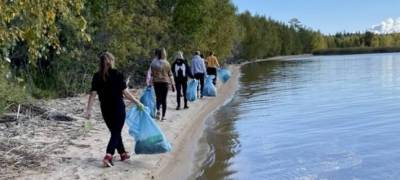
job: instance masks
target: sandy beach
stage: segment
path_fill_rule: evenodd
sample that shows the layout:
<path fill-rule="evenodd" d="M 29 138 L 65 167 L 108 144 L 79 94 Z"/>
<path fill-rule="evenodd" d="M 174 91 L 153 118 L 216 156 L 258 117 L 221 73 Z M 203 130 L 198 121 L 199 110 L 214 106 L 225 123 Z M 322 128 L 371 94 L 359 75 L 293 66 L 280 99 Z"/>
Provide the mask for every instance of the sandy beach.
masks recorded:
<path fill-rule="evenodd" d="M 132 155 L 131 159 L 125 162 L 115 161 L 115 166 L 108 168 L 103 168 L 100 161 L 104 155 L 106 146 L 109 139 L 109 133 L 102 119 L 98 102 L 94 105 L 92 122 L 93 126 L 90 131 L 85 131 L 82 124 L 86 121 L 83 117 L 83 110 L 87 101 L 87 96 L 53 100 L 40 102 L 40 107 L 47 111 L 52 111 L 46 114 L 49 118 L 53 114 L 61 114 L 60 117 L 70 117 L 71 121 L 62 119 L 58 121 L 43 120 L 43 116 L 33 116 L 30 120 L 42 121 L 47 124 L 35 126 L 24 124 L 22 128 L 27 129 L 34 127 L 37 132 L 29 135 L 22 133 L 12 138 L 16 139 L 25 138 L 21 146 L 12 147 L 8 154 L 17 156 L 23 152 L 28 156 L 34 156 L 41 159 L 30 157 L 21 157 L 31 159 L 33 166 L 26 166 L 3 169 L 5 176 L 0 177 L 0 179 L 187 179 L 192 173 L 197 143 L 203 131 L 206 118 L 232 97 L 238 86 L 238 80 L 240 76 L 240 65 L 231 65 L 232 78 L 226 84 L 218 83 L 218 96 L 213 98 L 207 97 L 189 104 L 189 110 L 175 110 L 176 104 L 176 93 L 170 92 L 168 96 L 168 109 L 166 117 L 166 121 L 158 123 L 173 147 L 172 152 L 158 155 Z M 127 151 L 133 152 L 133 139 L 128 133 L 128 129 L 126 125 L 123 130 L 123 138 Z M 36 150 L 32 145 L 38 145 Z M 140 89 L 136 94 L 141 95 Z M 8 160 L 6 156 L 3 161 Z"/>
<path fill-rule="evenodd" d="M 400 176 L 393 167 L 400 167 L 400 161 L 394 162 L 400 141 L 396 142 L 396 127 L 400 127 L 400 121 L 396 121 L 396 100 L 400 100 L 400 80 L 396 78 L 400 64 L 400 15 L 396 14 L 400 1 L 385 2 L 375 1 L 336 3 L 321 1 L 290 1 L 286 3 L 268 1 L 220 0 L 194 1 L 121 1 L 59 0 L 55 2 L 6 0 L 0 2 L 0 118 L 0 180 L 92 180 L 133 179 L 137 180 L 214 179 L 344 179 L 341 177 L 385 179 Z M 218 79 L 216 97 L 203 97 L 187 104 L 179 102 L 181 106 L 177 111 L 177 93 L 172 91 L 175 87 L 166 87 L 171 72 L 179 79 L 181 75 L 217 74 L 213 68 L 221 65 L 231 71 L 231 78 L 225 83 Z M 154 119 L 150 124 L 157 124 L 156 130 L 163 132 L 155 137 L 155 129 L 142 129 L 150 126 L 142 115 L 127 117 L 141 119 L 141 123 L 124 122 L 124 107 L 128 115 L 138 106 L 144 110 L 138 101 L 148 89 L 150 74 L 155 83 L 158 100 L 163 106 L 162 120 Z M 153 143 L 161 137 L 169 143 L 156 152 L 170 151 L 162 154 L 145 154 L 155 147 L 138 148 L 142 144 Z M 93 96 L 91 89 L 97 91 L 101 98 Z M 120 88 L 125 89 L 122 96 Z"/>

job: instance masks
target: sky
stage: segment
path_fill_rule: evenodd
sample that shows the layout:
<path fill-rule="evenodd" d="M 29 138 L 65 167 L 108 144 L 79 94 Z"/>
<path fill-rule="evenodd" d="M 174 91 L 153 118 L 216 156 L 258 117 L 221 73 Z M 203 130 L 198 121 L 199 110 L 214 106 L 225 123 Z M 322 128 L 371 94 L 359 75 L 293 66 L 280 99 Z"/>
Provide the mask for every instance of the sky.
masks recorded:
<path fill-rule="evenodd" d="M 400 32 L 400 0 L 232 0 L 240 13 L 247 10 L 254 14 L 264 15 L 273 19 L 286 22 L 293 18 L 297 18 L 306 26 L 320 31 L 325 34 L 333 34 L 337 32 L 353 32 L 369 30 L 378 33 Z"/>

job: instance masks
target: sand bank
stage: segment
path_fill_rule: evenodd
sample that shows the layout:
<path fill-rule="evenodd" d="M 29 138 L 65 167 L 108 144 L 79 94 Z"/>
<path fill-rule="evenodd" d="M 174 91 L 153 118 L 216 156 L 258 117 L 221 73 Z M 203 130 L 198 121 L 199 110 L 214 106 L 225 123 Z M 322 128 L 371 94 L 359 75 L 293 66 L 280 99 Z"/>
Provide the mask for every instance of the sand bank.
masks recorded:
<path fill-rule="evenodd" d="M 83 110 L 88 97 L 86 96 L 64 99 L 57 99 L 42 103 L 47 109 L 51 109 L 56 112 L 60 112 L 73 118 L 73 121 L 65 122 L 63 126 L 58 125 L 61 121 L 43 127 L 40 131 L 44 132 L 33 135 L 34 139 L 52 143 L 47 143 L 51 148 L 46 147 L 48 151 L 36 168 L 26 168 L 23 170 L 10 169 L 6 171 L 7 176 L 2 178 L 23 179 L 186 179 L 192 173 L 197 143 L 204 129 L 204 122 L 206 118 L 232 97 L 237 88 L 240 74 L 240 66 L 233 65 L 229 67 L 232 73 L 231 79 L 225 84 L 219 83 L 218 92 L 218 96 L 213 98 L 206 97 L 189 104 L 190 108 L 187 110 L 175 110 L 176 104 L 176 94 L 171 92 L 168 94 L 168 103 L 167 120 L 163 122 L 158 122 L 161 128 L 173 146 L 173 151 L 169 153 L 157 155 L 137 155 L 133 154 L 131 160 L 124 162 L 115 161 L 115 166 L 110 168 L 103 168 L 101 165 L 101 160 L 104 155 L 107 143 L 109 139 L 109 133 L 102 119 L 98 103 L 96 103 L 93 109 L 93 128 L 88 132 L 83 131 Z M 123 132 L 123 139 L 127 150 L 132 152 L 133 142 L 125 126 Z M 68 133 L 64 133 L 68 127 L 72 131 Z M 50 128 L 52 133 L 44 133 L 50 132 Z M 74 134 L 73 138 L 70 137 Z"/>

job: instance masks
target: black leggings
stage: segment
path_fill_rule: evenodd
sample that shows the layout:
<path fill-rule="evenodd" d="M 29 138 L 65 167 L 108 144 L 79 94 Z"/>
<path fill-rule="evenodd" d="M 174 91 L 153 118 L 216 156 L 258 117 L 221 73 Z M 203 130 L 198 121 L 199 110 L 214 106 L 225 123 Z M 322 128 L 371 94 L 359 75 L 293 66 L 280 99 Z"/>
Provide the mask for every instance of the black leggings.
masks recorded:
<path fill-rule="evenodd" d="M 174 83 L 176 83 L 177 101 L 177 106 L 180 107 L 181 103 L 180 103 L 181 101 L 180 100 L 182 95 L 184 98 L 184 106 L 187 106 L 187 98 L 186 94 L 187 88 L 187 80 L 178 81 L 178 80 Z"/>
<path fill-rule="evenodd" d="M 167 107 L 167 103 L 168 87 L 169 84 L 168 83 L 160 82 L 156 82 L 155 81 L 154 86 L 156 97 L 156 106 L 158 111 L 160 110 L 160 106 L 162 106 L 162 117 L 165 117 Z"/>
<path fill-rule="evenodd" d="M 197 73 L 194 75 L 195 79 L 196 79 L 200 81 L 200 93 L 202 94 L 204 86 L 204 78 L 205 74 L 203 73 Z M 199 91 L 199 88 L 198 89 Z"/>
<path fill-rule="evenodd" d="M 207 69 L 207 74 L 210 75 L 214 75 L 215 76 L 213 80 L 213 84 L 216 85 L 217 73 L 217 68 L 209 67 Z"/>
<path fill-rule="evenodd" d="M 110 131 L 111 135 L 107 148 L 106 153 L 113 155 L 115 153 L 115 149 L 117 149 L 118 153 L 121 154 L 126 152 L 124 148 L 124 146 L 122 140 L 121 132 L 124 125 L 125 119 L 125 109 L 126 108 L 122 107 L 117 109 L 120 109 L 113 112 L 110 111 L 110 109 L 102 108 L 102 114 L 104 119 L 107 126 Z"/>

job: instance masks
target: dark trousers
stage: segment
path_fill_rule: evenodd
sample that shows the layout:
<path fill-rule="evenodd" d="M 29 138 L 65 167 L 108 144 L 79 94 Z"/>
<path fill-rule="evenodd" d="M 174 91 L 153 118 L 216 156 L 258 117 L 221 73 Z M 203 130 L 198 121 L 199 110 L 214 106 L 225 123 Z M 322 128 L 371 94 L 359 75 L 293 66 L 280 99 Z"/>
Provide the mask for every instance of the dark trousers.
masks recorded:
<path fill-rule="evenodd" d="M 200 81 L 200 93 L 202 94 L 204 86 L 204 78 L 205 74 L 203 73 L 197 73 L 194 75 L 195 79 L 196 79 Z M 198 89 L 199 91 L 199 88 Z"/>
<path fill-rule="evenodd" d="M 181 103 L 181 98 L 183 95 L 184 101 L 184 105 L 186 108 L 187 104 L 187 98 L 186 94 L 187 88 L 187 80 L 176 80 L 175 82 L 176 86 L 177 98 L 177 106 L 180 107 Z"/>
<path fill-rule="evenodd" d="M 213 84 L 216 85 L 217 73 L 217 68 L 209 67 L 207 69 L 207 74 L 210 75 L 214 75 L 215 76 L 213 80 Z"/>
<path fill-rule="evenodd" d="M 167 107 L 167 103 L 168 87 L 169 84 L 168 83 L 160 82 L 156 82 L 155 81 L 154 86 L 156 97 L 156 107 L 159 112 L 160 108 L 161 106 L 162 108 L 162 117 L 165 117 Z"/>
<path fill-rule="evenodd" d="M 111 134 L 111 136 L 108 144 L 107 147 L 106 153 L 113 155 L 115 153 L 115 149 L 117 149 L 118 153 L 121 154 L 126 152 L 124 148 L 123 142 L 122 139 L 121 132 L 125 122 L 125 108 L 124 106 L 122 107 L 117 109 L 113 111 L 114 110 L 109 108 L 111 107 L 104 108 L 100 108 L 102 109 L 102 114 L 106 124 Z"/>

